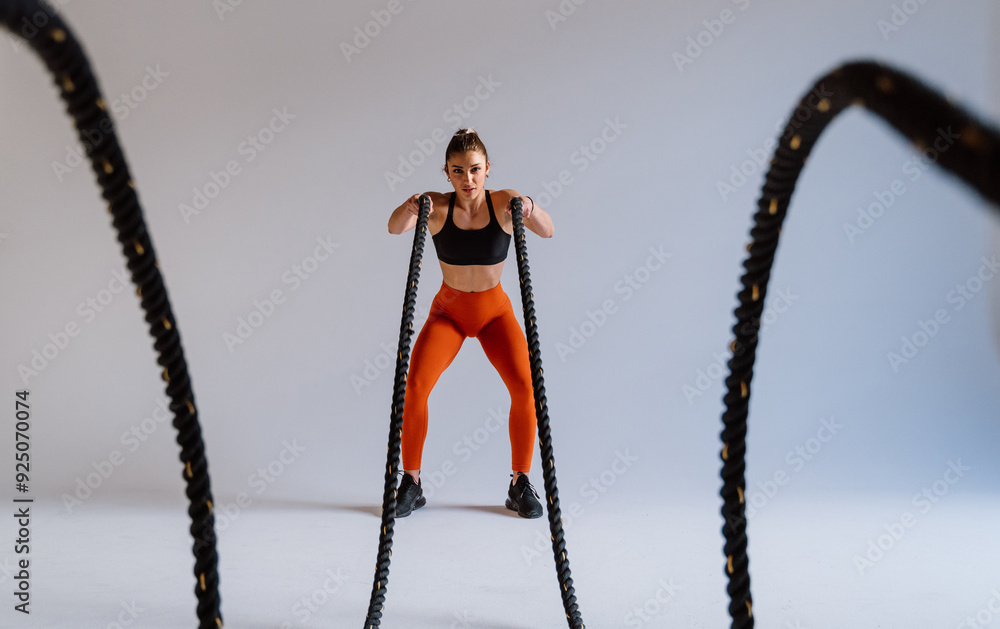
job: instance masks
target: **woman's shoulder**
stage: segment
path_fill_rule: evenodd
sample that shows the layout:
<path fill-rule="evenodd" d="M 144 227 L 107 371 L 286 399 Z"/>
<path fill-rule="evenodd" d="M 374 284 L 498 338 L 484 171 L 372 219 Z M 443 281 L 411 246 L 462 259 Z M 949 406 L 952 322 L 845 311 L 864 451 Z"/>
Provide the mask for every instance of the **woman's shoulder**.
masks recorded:
<path fill-rule="evenodd" d="M 513 189 L 502 189 L 498 190 L 494 190 L 490 191 L 491 199 L 494 203 L 499 203 L 505 206 L 510 199 L 519 196 L 521 196 L 519 192 Z"/>
<path fill-rule="evenodd" d="M 430 199 L 435 211 L 430 217 L 430 221 L 434 223 L 437 221 L 443 221 L 446 216 L 451 196 L 449 193 L 445 193 L 429 191 L 421 194 L 426 194 Z"/>
<path fill-rule="evenodd" d="M 430 197 L 432 203 L 436 205 L 443 203 L 447 204 L 449 201 L 452 193 L 445 193 L 439 192 L 429 191 L 422 193 Z"/>

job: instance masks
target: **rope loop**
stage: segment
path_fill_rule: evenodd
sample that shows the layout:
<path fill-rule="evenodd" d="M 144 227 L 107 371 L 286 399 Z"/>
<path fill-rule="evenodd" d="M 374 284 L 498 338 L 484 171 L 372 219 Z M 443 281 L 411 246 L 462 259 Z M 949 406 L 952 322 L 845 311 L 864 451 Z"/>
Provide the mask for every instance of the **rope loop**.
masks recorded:
<path fill-rule="evenodd" d="M 744 629 L 754 626 L 747 551 L 747 525 L 744 500 L 747 421 L 759 326 L 780 232 L 795 186 L 808 157 L 825 128 L 839 114 L 852 105 L 862 106 L 882 118 L 923 152 L 934 146 L 934 162 L 958 177 L 995 205 L 1000 205 L 1000 134 L 915 78 L 889 66 L 870 61 L 850 62 L 819 79 L 799 101 L 782 132 L 759 200 L 741 282 L 731 352 L 722 419 L 721 487 L 725 564 L 724 571 L 728 579 L 729 610 L 733 628 Z"/>

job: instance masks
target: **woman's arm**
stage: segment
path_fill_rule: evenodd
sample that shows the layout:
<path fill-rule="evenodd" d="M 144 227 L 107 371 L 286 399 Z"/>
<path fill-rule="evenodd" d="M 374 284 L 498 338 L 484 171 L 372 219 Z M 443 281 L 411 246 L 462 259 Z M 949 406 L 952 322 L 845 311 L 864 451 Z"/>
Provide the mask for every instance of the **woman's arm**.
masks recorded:
<path fill-rule="evenodd" d="M 527 205 L 531 207 L 530 213 L 524 221 L 524 225 L 529 229 L 538 235 L 544 238 L 551 238 L 554 234 L 554 226 L 550 215 L 543 209 L 535 205 L 533 199 L 527 199 Z"/>
<path fill-rule="evenodd" d="M 415 194 L 409 198 L 393 211 L 388 222 L 388 230 L 390 234 L 401 234 L 414 228 L 418 220 L 419 214 L 419 202 L 420 194 Z M 432 193 L 427 192 L 422 194 L 425 194 L 432 198 L 430 213 L 432 215 L 434 210 Z"/>
<path fill-rule="evenodd" d="M 523 225 L 530 230 L 543 238 L 551 238 L 554 234 L 554 226 L 550 215 L 543 209 L 534 204 L 533 200 L 525 197 L 515 190 L 504 190 L 509 196 L 506 210 L 509 214 L 511 210 L 511 203 L 514 198 L 521 197 L 522 209 Z"/>

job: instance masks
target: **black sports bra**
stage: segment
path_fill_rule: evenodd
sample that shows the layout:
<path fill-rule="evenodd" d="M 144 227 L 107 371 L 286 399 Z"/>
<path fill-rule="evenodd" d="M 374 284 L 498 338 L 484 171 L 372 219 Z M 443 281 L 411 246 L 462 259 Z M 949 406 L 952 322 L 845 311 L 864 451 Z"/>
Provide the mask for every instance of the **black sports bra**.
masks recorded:
<path fill-rule="evenodd" d="M 439 260 L 448 264 L 463 266 L 474 265 L 493 265 L 502 262 L 506 259 L 512 236 L 504 231 L 495 215 L 489 192 L 485 191 L 490 218 L 488 225 L 482 228 L 466 230 L 458 228 L 454 223 L 453 216 L 455 201 L 455 193 L 451 195 L 447 217 L 441 230 L 432 236 Z"/>

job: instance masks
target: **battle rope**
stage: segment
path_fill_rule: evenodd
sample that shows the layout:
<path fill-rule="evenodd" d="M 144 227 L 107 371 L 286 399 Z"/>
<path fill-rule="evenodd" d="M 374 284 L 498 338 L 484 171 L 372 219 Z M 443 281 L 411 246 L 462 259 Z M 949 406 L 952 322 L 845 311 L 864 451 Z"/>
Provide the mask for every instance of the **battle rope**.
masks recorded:
<path fill-rule="evenodd" d="M 392 403 L 379 547 L 373 586 L 365 628 L 379 627 L 386 594 L 396 510 L 397 471 L 400 464 L 401 438 L 406 384 L 409 362 L 416 298 L 430 206 L 430 198 L 422 194 L 419 200 L 419 212 L 410 259 L 399 338 Z"/>
<path fill-rule="evenodd" d="M 514 228 L 514 238 L 526 335 L 528 343 L 538 431 L 551 539 L 564 608 L 570 629 L 582 629 L 584 625 L 576 600 L 566 549 L 556 477 L 552 444 L 535 312 L 522 216 L 522 205 L 519 197 L 512 201 L 512 213 Z"/>
<path fill-rule="evenodd" d="M 822 131 L 843 110 L 855 103 L 879 115 L 906 137 L 932 162 L 955 174 L 994 204 L 1000 204 L 1000 134 L 911 76 L 887 66 L 871 62 L 849 63 L 818 80 L 798 105 L 785 128 L 770 167 L 754 219 L 742 283 L 736 317 L 724 403 L 721 457 L 724 465 L 721 469 L 726 565 L 732 627 L 741 629 L 754 626 L 748 569 L 745 505 L 745 457 L 748 405 L 762 311 L 780 232 L 796 182 L 809 154 Z"/>
<path fill-rule="evenodd" d="M 410 261 L 398 347 L 383 500 L 380 540 L 373 588 L 365 628 L 369 629 L 380 626 L 388 580 L 392 541 L 395 520 L 397 476 L 400 459 L 402 418 L 419 275 L 430 205 L 430 198 L 422 194 Z M 560 510 L 539 346 L 525 240 L 520 199 L 514 199 L 513 206 L 514 236 L 531 367 L 548 509 L 551 536 L 564 607 L 571 629 L 584 629 L 576 601 L 566 550 Z"/>
<path fill-rule="evenodd" d="M 222 626 L 218 585 L 216 541 L 208 469 L 197 411 L 177 326 L 128 166 L 114 130 L 114 124 L 83 49 L 67 25 L 51 6 L 39 0 L 0 0 L 0 24 L 24 39 L 41 58 L 53 76 L 88 155 L 105 199 L 143 309 L 154 343 L 174 418 L 186 486 L 191 522 L 190 532 L 194 539 L 197 612 L 201 629 L 216 629 Z"/>

